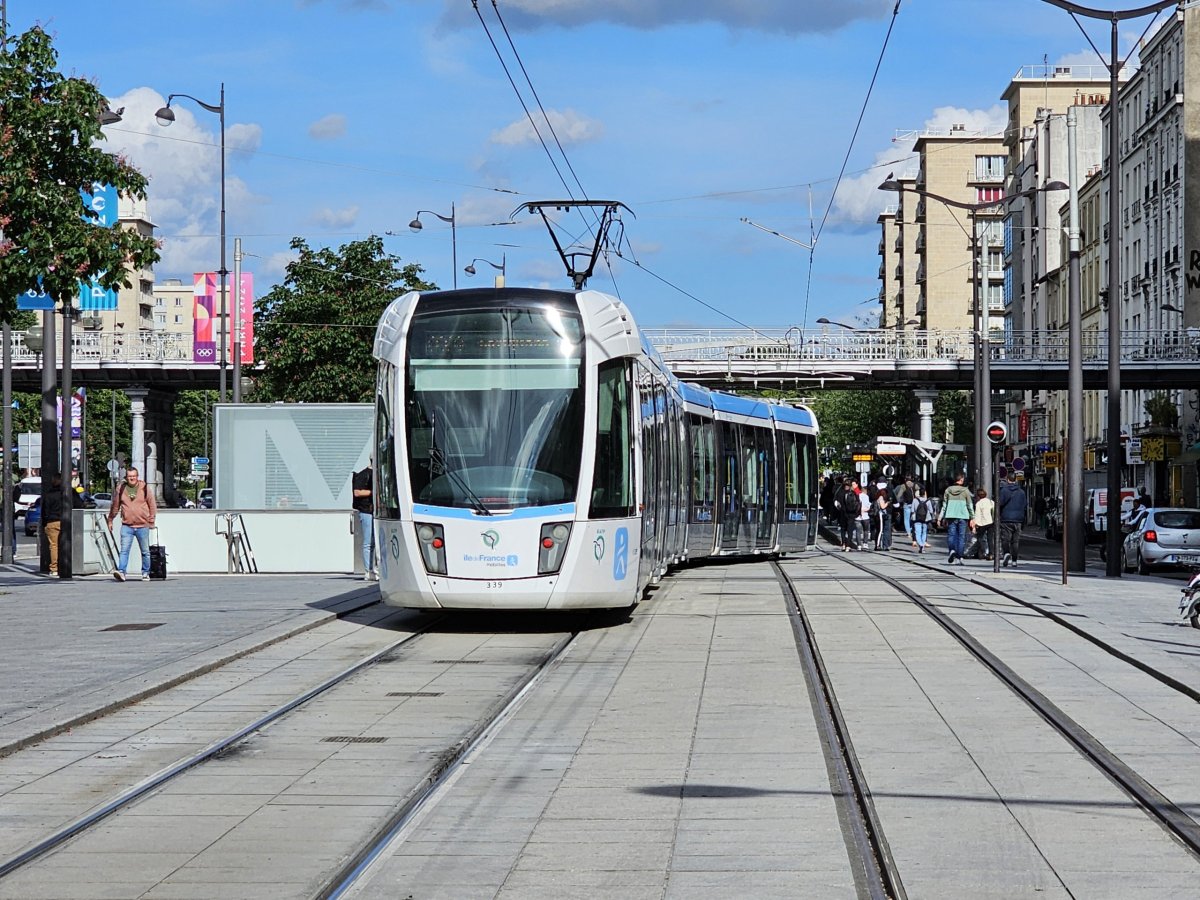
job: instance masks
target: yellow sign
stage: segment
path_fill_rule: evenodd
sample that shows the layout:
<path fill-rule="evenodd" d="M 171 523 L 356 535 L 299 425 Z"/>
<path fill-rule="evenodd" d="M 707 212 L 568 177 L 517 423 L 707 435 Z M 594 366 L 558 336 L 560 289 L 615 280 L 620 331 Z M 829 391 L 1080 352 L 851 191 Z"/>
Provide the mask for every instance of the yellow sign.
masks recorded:
<path fill-rule="evenodd" d="M 1143 462 L 1162 461 L 1165 457 L 1165 442 L 1163 438 L 1159 437 L 1144 437 L 1141 441 L 1141 457 Z"/>
<path fill-rule="evenodd" d="M 1055 469 L 1060 468 L 1060 456 L 1059 452 L 1056 451 L 1052 452 L 1045 452 L 1042 456 L 1042 460 L 1043 466 L 1047 469 Z"/>
<path fill-rule="evenodd" d="M 852 461 L 857 462 L 870 462 L 873 460 L 873 456 L 870 454 L 853 454 Z"/>

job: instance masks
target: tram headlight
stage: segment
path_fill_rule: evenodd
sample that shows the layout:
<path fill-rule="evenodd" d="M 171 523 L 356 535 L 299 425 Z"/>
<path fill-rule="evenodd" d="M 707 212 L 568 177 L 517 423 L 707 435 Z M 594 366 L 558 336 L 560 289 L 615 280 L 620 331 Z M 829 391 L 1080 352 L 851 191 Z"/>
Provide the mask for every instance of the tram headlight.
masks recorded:
<path fill-rule="evenodd" d="M 441 525 L 425 523 L 414 523 L 418 542 L 425 567 L 428 573 L 443 575 L 447 574 L 444 535 L 444 531 Z"/>
<path fill-rule="evenodd" d="M 563 522 L 544 524 L 541 529 L 539 545 L 539 574 L 556 574 L 560 569 L 571 531 L 571 524 Z"/>

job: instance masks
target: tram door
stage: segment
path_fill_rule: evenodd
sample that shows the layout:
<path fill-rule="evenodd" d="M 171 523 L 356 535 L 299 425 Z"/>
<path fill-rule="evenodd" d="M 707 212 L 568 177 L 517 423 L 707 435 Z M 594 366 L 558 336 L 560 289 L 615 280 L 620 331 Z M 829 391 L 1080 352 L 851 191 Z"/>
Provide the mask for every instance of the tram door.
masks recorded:
<path fill-rule="evenodd" d="M 720 548 L 727 551 L 736 550 L 741 517 L 741 474 L 740 456 L 737 425 L 727 422 L 720 422 L 720 431 L 721 519 L 720 527 L 721 531 Z"/>
<path fill-rule="evenodd" d="M 654 413 L 654 396 L 652 382 L 644 370 L 639 369 L 638 389 L 641 414 L 642 480 L 641 512 L 642 522 L 641 549 L 639 560 L 639 581 L 646 584 L 652 576 L 657 558 L 656 538 L 658 527 L 656 496 L 659 476 L 655 448 Z"/>
<path fill-rule="evenodd" d="M 763 428 L 755 428 L 756 460 L 758 471 L 758 492 L 757 503 L 759 515 L 755 546 L 760 549 L 769 549 L 775 545 L 777 524 L 774 512 L 777 506 L 776 491 L 776 474 L 773 431 Z"/>

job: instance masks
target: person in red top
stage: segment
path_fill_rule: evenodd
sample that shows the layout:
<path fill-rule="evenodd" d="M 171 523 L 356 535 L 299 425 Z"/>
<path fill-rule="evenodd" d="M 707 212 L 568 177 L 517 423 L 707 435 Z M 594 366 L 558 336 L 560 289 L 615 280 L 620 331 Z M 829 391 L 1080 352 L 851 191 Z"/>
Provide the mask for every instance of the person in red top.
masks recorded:
<path fill-rule="evenodd" d="M 141 556 L 142 580 L 148 582 L 150 567 L 149 542 L 149 530 L 154 527 L 156 515 L 156 503 L 152 492 L 147 484 L 139 480 L 139 471 L 131 466 L 127 471 L 125 483 L 114 493 L 107 520 L 110 532 L 116 516 L 120 515 L 122 521 L 120 535 L 120 555 L 117 569 L 113 570 L 113 578 L 124 582 L 133 540 L 137 539 Z"/>

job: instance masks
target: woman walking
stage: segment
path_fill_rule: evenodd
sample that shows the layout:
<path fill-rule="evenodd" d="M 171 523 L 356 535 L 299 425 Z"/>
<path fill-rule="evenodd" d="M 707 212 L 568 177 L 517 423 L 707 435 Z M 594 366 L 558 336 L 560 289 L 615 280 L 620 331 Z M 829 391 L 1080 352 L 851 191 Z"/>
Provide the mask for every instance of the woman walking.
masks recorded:
<path fill-rule="evenodd" d="M 875 550 L 891 551 L 892 535 L 892 513 L 890 496 L 888 490 L 880 490 L 872 507 L 872 526 L 875 538 Z"/>
<path fill-rule="evenodd" d="M 994 519 L 994 501 L 989 498 L 986 489 L 981 487 L 976 491 L 975 512 L 975 534 L 979 559 L 992 560 L 994 550 L 991 546 L 991 535 Z"/>
<path fill-rule="evenodd" d="M 929 523 L 935 518 L 933 505 L 923 485 L 916 485 L 911 515 L 912 532 L 914 539 L 914 547 L 917 547 L 919 554 L 923 554 L 928 544 L 928 535 Z"/>

